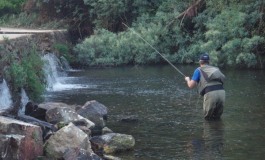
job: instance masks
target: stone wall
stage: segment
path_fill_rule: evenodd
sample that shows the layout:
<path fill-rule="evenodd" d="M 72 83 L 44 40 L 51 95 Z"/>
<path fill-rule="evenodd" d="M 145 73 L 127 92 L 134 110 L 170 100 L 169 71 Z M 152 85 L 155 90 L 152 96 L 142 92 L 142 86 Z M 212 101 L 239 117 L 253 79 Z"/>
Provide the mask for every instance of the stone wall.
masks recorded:
<path fill-rule="evenodd" d="M 54 49 L 54 44 L 58 43 L 67 44 L 67 46 L 71 46 L 72 45 L 70 39 L 70 37 L 67 31 L 57 31 L 55 30 L 54 32 L 40 33 L 36 33 L 19 37 L 18 38 L 10 39 L 6 38 L 6 40 L 0 42 L 2 45 L 3 43 L 4 48 L 11 52 L 13 51 L 17 51 L 19 52 L 23 50 L 29 50 L 33 47 L 36 47 L 37 51 L 46 52 L 56 52 L 55 47 Z M 5 53 L 1 53 L 5 50 L 0 50 L 0 53 L 3 54 Z"/>

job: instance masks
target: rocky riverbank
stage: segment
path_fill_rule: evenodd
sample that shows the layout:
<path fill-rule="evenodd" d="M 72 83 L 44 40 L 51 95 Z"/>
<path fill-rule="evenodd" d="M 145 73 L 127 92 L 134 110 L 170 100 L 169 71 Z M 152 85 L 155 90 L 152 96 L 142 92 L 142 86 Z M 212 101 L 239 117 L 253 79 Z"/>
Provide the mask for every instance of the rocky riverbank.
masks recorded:
<path fill-rule="evenodd" d="M 63 159 L 67 160 L 84 159 L 98 160 L 103 159 L 112 159 L 117 160 L 120 158 L 111 156 L 112 153 L 122 152 L 133 149 L 135 142 L 134 136 L 113 132 L 106 126 L 108 110 L 106 106 L 94 100 L 86 102 L 83 106 L 68 105 L 64 103 L 44 103 L 36 105 L 30 102 L 26 105 L 25 115 L 20 115 L 16 117 L 0 116 L 0 143 L 1 159 L 6 160 L 25 159 L 29 160 L 38 158 L 45 159 Z"/>
<path fill-rule="evenodd" d="M 68 105 L 64 103 L 57 103 L 55 102 L 35 104 L 29 101 L 25 107 L 25 114 L 17 113 L 20 106 L 20 98 L 19 93 L 11 88 L 12 96 L 14 103 L 12 107 L 4 112 L 1 110 L 3 106 L 0 106 L 0 143 L 1 159 L 6 160 L 10 160 L 57 159 L 73 160 L 78 159 L 88 160 L 111 159 L 118 160 L 119 158 L 110 155 L 114 153 L 133 149 L 135 142 L 133 136 L 120 133 L 114 133 L 106 126 L 108 110 L 106 106 L 94 100 L 86 103 L 82 106 Z M 39 54 L 53 53 L 58 56 L 61 54 L 54 49 L 54 44 L 59 43 L 67 45 L 71 47 L 71 41 L 67 31 L 56 31 L 54 32 L 40 32 L 12 39 L 5 38 L 0 42 L 3 50 L 0 50 L 0 56 L 4 58 L 4 55 L 15 53 L 19 56 L 21 52 L 32 50 L 33 46 Z M 1 79 L 4 78 L 4 69 L 9 65 L 8 61 L 3 61 L 0 65 L 1 69 L 0 74 Z"/>

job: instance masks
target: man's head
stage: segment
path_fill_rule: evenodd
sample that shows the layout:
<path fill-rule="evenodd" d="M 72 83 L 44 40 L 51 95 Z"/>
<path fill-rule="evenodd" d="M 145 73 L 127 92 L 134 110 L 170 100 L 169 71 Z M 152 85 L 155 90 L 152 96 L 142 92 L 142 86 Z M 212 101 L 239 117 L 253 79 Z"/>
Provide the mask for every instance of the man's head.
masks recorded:
<path fill-rule="evenodd" d="M 210 57 L 209 56 L 207 53 L 204 53 L 200 55 L 199 63 L 202 65 L 205 64 L 209 64 Z"/>

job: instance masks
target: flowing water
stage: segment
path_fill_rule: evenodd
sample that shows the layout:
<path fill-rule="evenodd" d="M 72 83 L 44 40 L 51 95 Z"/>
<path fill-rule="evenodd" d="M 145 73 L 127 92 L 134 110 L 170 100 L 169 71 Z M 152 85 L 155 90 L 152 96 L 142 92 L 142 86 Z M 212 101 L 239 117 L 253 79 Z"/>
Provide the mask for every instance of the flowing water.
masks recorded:
<path fill-rule="evenodd" d="M 8 86 L 4 78 L 2 82 L 0 85 L 0 112 L 2 112 L 3 111 L 11 108 L 13 103 L 12 101 L 12 97 Z"/>
<path fill-rule="evenodd" d="M 29 97 L 28 97 L 26 92 L 22 87 L 21 92 L 21 102 L 18 114 L 23 115 L 25 114 L 25 107 L 26 105 L 29 101 Z"/>
<path fill-rule="evenodd" d="M 191 90 L 187 87 L 183 77 L 169 66 L 146 66 L 144 67 L 129 67 L 98 69 L 90 69 L 86 70 L 69 72 L 64 79 L 64 85 L 56 90 L 49 90 L 45 95 L 45 101 L 63 102 L 69 104 L 76 104 L 83 105 L 86 101 L 95 100 L 107 106 L 109 116 L 107 124 L 114 132 L 128 134 L 132 135 L 136 140 L 136 144 L 134 150 L 121 154 L 115 155 L 125 160 L 161 160 L 194 159 L 210 160 L 221 159 L 264 159 L 265 153 L 265 77 L 264 71 L 239 71 L 225 70 L 223 71 L 227 77 L 225 85 L 227 95 L 225 108 L 221 121 L 204 121 L 202 113 L 202 100 L 198 95 L 196 90 Z M 181 71 L 191 76 L 196 66 L 179 66 Z M 139 121 L 132 123 L 121 122 L 121 118 L 131 115 Z"/>

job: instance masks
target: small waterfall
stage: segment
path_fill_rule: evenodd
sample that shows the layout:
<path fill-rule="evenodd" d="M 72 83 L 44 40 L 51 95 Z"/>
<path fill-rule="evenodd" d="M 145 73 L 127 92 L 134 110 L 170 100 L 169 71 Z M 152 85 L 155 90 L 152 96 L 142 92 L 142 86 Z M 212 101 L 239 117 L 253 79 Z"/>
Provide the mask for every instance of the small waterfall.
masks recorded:
<path fill-rule="evenodd" d="M 62 85 L 64 82 L 62 78 L 66 76 L 66 74 L 63 69 L 60 61 L 54 54 L 50 53 L 44 55 L 43 60 L 45 61 L 44 68 L 45 73 L 47 82 L 47 89 L 48 91 L 52 91 L 56 90 L 56 87 Z"/>
<path fill-rule="evenodd" d="M 22 87 L 21 92 L 21 104 L 19 112 L 20 115 L 24 115 L 25 113 L 25 107 L 28 102 L 29 102 L 29 98 L 26 93 L 24 89 Z"/>
<path fill-rule="evenodd" d="M 12 99 L 12 97 L 9 89 L 7 84 L 5 80 L 3 78 L 3 81 L 1 85 L 0 86 L 0 110 L 5 110 L 11 108 L 13 104 Z"/>
<path fill-rule="evenodd" d="M 43 70 L 44 70 L 46 77 L 47 85 L 46 90 L 49 91 L 59 91 L 72 89 L 85 88 L 89 86 L 85 85 L 80 85 L 75 83 L 72 78 L 68 77 L 67 76 L 66 71 L 70 71 L 69 70 L 73 71 L 72 69 L 65 58 L 63 58 L 62 62 L 53 54 L 52 53 L 48 53 L 43 56 L 42 60 L 45 62 Z"/>

